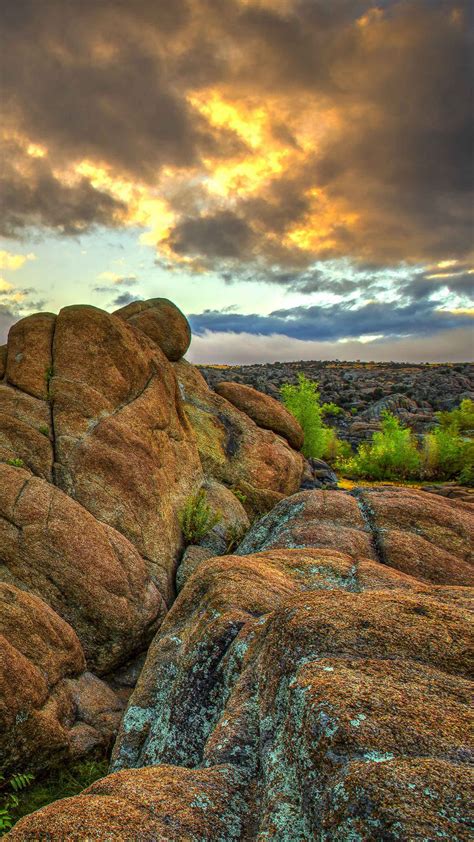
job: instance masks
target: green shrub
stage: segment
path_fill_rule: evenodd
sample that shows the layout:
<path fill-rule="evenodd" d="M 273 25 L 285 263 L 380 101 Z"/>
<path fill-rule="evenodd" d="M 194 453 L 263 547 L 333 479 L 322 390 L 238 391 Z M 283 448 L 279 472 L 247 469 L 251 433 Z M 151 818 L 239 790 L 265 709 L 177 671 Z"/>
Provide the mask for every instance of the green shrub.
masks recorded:
<path fill-rule="evenodd" d="M 335 431 L 324 423 L 323 416 L 325 406 L 330 407 L 330 413 L 334 414 L 331 408 L 335 406 L 334 404 L 320 405 L 320 394 L 316 383 L 306 378 L 301 372 L 298 376 L 298 385 L 284 384 L 281 388 L 281 394 L 283 403 L 299 422 L 304 432 L 304 443 L 302 449 L 303 454 L 307 457 L 319 458 L 334 461 L 338 450 L 338 440 Z"/>
<path fill-rule="evenodd" d="M 403 480 L 416 478 L 420 475 L 421 458 L 416 442 L 410 430 L 403 427 L 395 416 L 386 411 L 382 415 L 382 430 L 373 434 L 371 442 L 361 444 L 356 455 L 344 462 L 344 468 L 350 475 L 375 480 Z"/>
<path fill-rule="evenodd" d="M 323 414 L 336 417 L 343 413 L 343 409 L 339 406 L 332 402 L 322 404 L 322 410 Z"/>
<path fill-rule="evenodd" d="M 247 495 L 243 492 L 238 487 L 232 486 L 230 489 L 231 491 L 243 506 L 247 500 Z"/>
<path fill-rule="evenodd" d="M 48 426 L 46 425 L 41 425 L 39 428 L 39 432 L 45 436 L 49 437 L 50 431 Z"/>
<path fill-rule="evenodd" d="M 470 431 L 474 431 L 474 402 L 469 399 L 464 399 L 458 407 L 448 412 L 439 412 L 435 414 L 440 423 L 441 428 L 446 429 L 455 429 L 459 432 Z"/>
<path fill-rule="evenodd" d="M 29 787 L 34 778 L 33 774 L 25 773 L 16 773 L 6 780 L 4 776 L 0 771 L 0 834 L 2 835 L 11 829 L 16 819 L 15 812 L 19 805 L 20 801 L 20 792 Z"/>
<path fill-rule="evenodd" d="M 189 497 L 179 515 L 179 521 L 186 545 L 197 544 L 205 537 L 222 518 L 221 513 L 213 511 L 211 507 L 207 502 L 205 490 L 201 488 L 197 493 Z"/>
<path fill-rule="evenodd" d="M 12 458 L 7 460 L 7 464 L 11 466 L 20 468 L 24 467 L 24 461 L 20 458 Z"/>

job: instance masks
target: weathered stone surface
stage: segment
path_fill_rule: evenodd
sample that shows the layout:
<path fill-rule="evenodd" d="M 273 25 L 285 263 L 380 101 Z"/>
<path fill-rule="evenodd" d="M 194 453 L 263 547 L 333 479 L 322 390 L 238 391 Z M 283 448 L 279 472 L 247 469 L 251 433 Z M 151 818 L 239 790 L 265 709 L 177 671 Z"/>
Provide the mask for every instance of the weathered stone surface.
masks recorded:
<path fill-rule="evenodd" d="M 367 524 L 355 498 L 342 492 L 334 491 L 315 490 L 301 492 L 281 501 L 274 509 L 254 524 L 236 551 L 239 556 L 272 548 L 325 547 L 348 553 L 354 558 L 376 558 L 375 550 Z"/>
<path fill-rule="evenodd" d="M 474 586 L 473 548 L 474 530 L 474 508 L 468 504 L 439 497 L 416 490 L 389 487 L 380 492 L 375 489 L 362 489 L 356 493 L 371 525 L 381 558 L 387 564 L 420 579 L 438 584 Z"/>
<path fill-rule="evenodd" d="M 54 314 L 48 313 L 38 313 L 22 319 L 11 327 L 8 338 L 8 348 L 6 370 L 6 376 L 8 383 L 37 398 L 47 400 L 49 382 L 52 371 L 52 347 L 56 318 Z"/>
<path fill-rule="evenodd" d="M 197 369 L 185 361 L 175 364 L 175 370 L 181 390 L 186 412 L 195 434 L 198 448 L 205 474 L 229 486 L 238 488 L 246 497 L 246 508 L 255 512 L 268 510 L 282 497 L 295 492 L 299 487 L 303 470 L 303 457 L 295 451 L 283 440 L 270 431 L 260 429 L 250 418 L 209 388 Z"/>
<path fill-rule="evenodd" d="M 201 540 L 200 545 L 210 550 L 212 555 L 222 555 L 232 551 L 242 538 L 250 526 L 250 521 L 243 505 L 231 490 L 218 481 L 207 477 L 202 486 L 206 494 L 206 500 L 212 511 L 219 514 L 220 518 L 218 522 L 208 534 Z"/>
<path fill-rule="evenodd" d="M 130 842 L 136 840 L 187 842 L 191 840 L 237 840 L 242 838 L 249 811 L 242 796 L 243 787 L 238 770 L 228 765 L 220 768 L 195 770 L 165 766 L 155 768 L 133 769 L 111 775 L 95 783 L 79 796 L 57 802 L 19 822 L 7 837 L 12 840 L 37 839 L 46 829 L 50 839 L 99 839 L 105 842 Z"/>
<path fill-rule="evenodd" d="M 135 301 L 116 311 L 115 314 L 146 334 L 159 346 L 167 358 L 171 361 L 176 361 L 182 358 L 188 349 L 191 341 L 191 329 L 185 316 L 174 303 L 164 298 L 157 298 L 144 301 Z"/>
<path fill-rule="evenodd" d="M 67 725 L 74 719 L 73 704 L 65 688 L 64 678 L 80 674 L 85 666 L 84 656 L 78 639 L 72 628 L 41 600 L 32 594 L 28 594 L 9 584 L 0 583 L 0 754 L 3 763 L 10 769 L 19 770 L 27 762 L 41 766 L 56 756 L 64 756 L 68 751 Z"/>
<path fill-rule="evenodd" d="M 48 404 L 44 401 L 9 386 L 0 384 L 0 461 L 20 460 L 24 463 L 24 467 L 30 469 L 34 474 L 52 482 L 53 450 L 51 438 L 50 411 Z"/>
<path fill-rule="evenodd" d="M 474 584 L 473 554 L 474 514 L 471 504 L 435 497 L 414 489 L 387 487 L 378 489 L 368 488 L 355 489 L 350 495 L 344 492 L 319 490 L 302 492 L 282 501 L 269 513 L 253 525 L 236 552 L 243 555 L 275 547 L 331 547 L 348 553 L 355 558 L 373 558 L 422 580 L 439 584 L 470 586 Z"/>
<path fill-rule="evenodd" d="M 237 383 L 224 381 L 216 385 L 216 392 L 239 409 L 247 414 L 260 427 L 271 430 L 287 439 L 291 446 L 297 450 L 303 446 L 304 434 L 300 425 L 294 417 L 283 405 L 273 398 L 249 386 Z"/>
<path fill-rule="evenodd" d="M 117 732 L 123 704 L 107 685 L 89 672 L 84 672 L 85 660 L 80 643 L 73 629 L 39 598 L 6 583 L 0 583 L 0 755 L 2 759 L 2 770 L 19 772 L 24 769 L 41 769 L 51 764 L 79 757 L 94 749 L 107 747 Z M 88 739 L 84 741 L 84 728 Z"/>
<path fill-rule="evenodd" d="M 182 408 L 175 376 L 172 367 L 158 347 L 146 336 L 119 318 L 92 307 L 67 307 L 59 313 L 54 341 L 54 375 L 51 386 L 55 435 L 56 475 L 59 486 L 90 511 L 94 516 L 123 533 L 146 559 L 151 573 L 165 599 L 171 600 L 174 589 L 174 572 L 181 546 L 178 513 L 187 498 L 202 482 L 202 471 L 194 437 Z"/>
<path fill-rule="evenodd" d="M 163 601 L 147 572 L 144 562 L 135 549 L 121 534 L 97 520 L 85 509 L 58 489 L 24 470 L 0 464 L 0 576 L 7 581 L 36 593 L 73 627 L 79 638 L 92 668 L 100 672 L 111 670 L 145 644 L 157 626 L 165 610 Z"/>
<path fill-rule="evenodd" d="M 75 832 L 81 818 L 102 839 L 109 830 L 133 838 L 143 801 L 155 805 L 145 830 L 159 839 L 163 824 L 181 818 L 183 799 L 189 797 L 188 781 L 197 786 L 187 807 L 200 804 L 208 821 L 220 821 L 224 812 L 229 826 L 224 839 L 308 840 L 330 838 L 345 840 L 360 829 L 363 839 L 408 838 L 466 838 L 466 803 L 455 794 L 468 790 L 466 724 L 472 687 L 468 680 L 472 664 L 468 656 L 472 621 L 465 610 L 437 599 L 447 589 L 426 585 L 372 561 L 353 562 L 353 558 L 330 550 L 275 550 L 248 557 L 226 557 L 203 562 L 185 586 L 157 636 L 126 715 L 115 755 L 115 766 L 149 764 L 148 769 L 126 770 L 102 780 L 76 799 L 51 806 L 22 821 L 16 832 Z M 220 825 L 186 825 L 187 832 L 211 841 Z M 125 817 L 120 830 L 108 824 L 115 803 Z M 122 801 L 101 806 L 89 796 L 100 793 L 105 798 L 119 793 Z M 219 781 L 224 769 L 232 786 L 223 801 Z M 391 590 L 378 590 L 378 569 Z M 213 796 L 207 791 L 208 774 L 213 779 Z M 363 574 L 368 590 L 361 593 Z M 199 764 L 205 768 L 182 769 Z"/>

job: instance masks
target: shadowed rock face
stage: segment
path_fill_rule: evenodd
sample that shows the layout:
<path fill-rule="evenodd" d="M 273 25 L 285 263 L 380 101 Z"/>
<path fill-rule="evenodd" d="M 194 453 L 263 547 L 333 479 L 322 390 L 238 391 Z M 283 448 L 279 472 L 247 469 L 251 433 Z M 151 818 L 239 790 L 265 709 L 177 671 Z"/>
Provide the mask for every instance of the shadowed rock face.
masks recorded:
<path fill-rule="evenodd" d="M 226 381 L 216 385 L 216 392 L 250 417 L 260 427 L 271 430 L 287 439 L 291 446 L 298 450 L 302 447 L 304 439 L 303 430 L 292 414 L 276 400 L 248 386 Z"/>
<path fill-rule="evenodd" d="M 286 441 L 269 430 L 263 430 L 246 414 L 210 389 L 196 368 L 184 361 L 174 364 L 187 416 L 195 432 L 200 456 L 205 474 L 241 491 L 245 495 L 247 507 L 253 514 L 267 510 L 285 496 L 298 490 L 303 472 L 303 457 L 289 446 Z"/>
<path fill-rule="evenodd" d="M 0 583 L 0 751 L 3 771 L 14 772 L 26 765 L 31 769 L 41 768 L 49 764 L 70 758 L 79 757 L 93 749 L 107 747 L 116 731 L 122 712 L 122 704 L 113 692 L 99 679 L 86 672 L 84 655 L 78 638 L 71 627 L 65 622 L 42 600 L 7 583 Z"/>

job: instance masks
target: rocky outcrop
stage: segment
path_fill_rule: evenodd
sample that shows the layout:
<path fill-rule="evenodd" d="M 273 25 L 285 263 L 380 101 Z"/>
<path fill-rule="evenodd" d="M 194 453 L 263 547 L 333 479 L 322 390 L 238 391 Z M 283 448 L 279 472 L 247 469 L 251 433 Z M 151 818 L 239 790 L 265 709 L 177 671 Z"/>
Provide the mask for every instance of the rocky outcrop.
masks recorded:
<path fill-rule="evenodd" d="M 27 765 L 29 769 L 40 769 L 57 762 L 80 757 L 94 749 L 107 747 L 117 732 L 123 706 L 120 700 L 100 679 L 85 671 L 85 659 L 78 637 L 70 626 L 63 620 L 41 599 L 10 584 L 0 582 L 0 752 L 3 772 L 15 772 Z"/>
<path fill-rule="evenodd" d="M 52 372 L 52 346 L 55 327 L 56 316 L 49 313 L 38 313 L 25 318 L 17 322 L 10 330 L 8 340 L 8 350 L 6 368 L 6 377 L 9 384 L 18 388 L 30 395 L 43 400 L 47 400 L 49 382 Z"/>
<path fill-rule="evenodd" d="M 236 383 L 224 381 L 216 384 L 216 392 L 250 417 L 260 427 L 271 430 L 286 439 L 294 449 L 298 450 L 302 447 L 304 439 L 303 430 L 292 414 L 275 399 L 262 393 L 251 387 Z"/>
<path fill-rule="evenodd" d="M 196 435 L 198 449 L 205 474 L 240 492 L 246 499 L 246 505 L 250 511 L 256 512 L 268 510 L 280 499 L 295 492 L 299 487 L 303 471 L 303 457 L 289 446 L 287 442 L 269 430 L 263 430 L 247 415 L 210 389 L 196 368 L 185 361 L 175 364 L 175 371 L 180 387 L 186 413 Z"/>
<path fill-rule="evenodd" d="M 186 318 L 176 305 L 167 299 L 161 298 L 157 298 L 144 301 L 135 301 L 116 311 L 116 315 L 144 333 L 159 347 L 170 361 L 177 361 L 183 357 L 188 350 L 191 340 L 191 329 Z"/>
<path fill-rule="evenodd" d="M 339 436 L 355 446 L 368 439 L 380 428 L 380 417 L 382 409 L 389 409 L 417 434 L 424 434 L 436 423 L 435 411 L 454 409 L 464 398 L 474 399 L 474 364 L 468 363 L 438 365 L 395 363 L 375 363 L 327 361 L 300 361 L 295 362 L 223 367 L 201 366 L 201 371 L 212 388 L 219 389 L 222 382 L 230 381 L 256 389 L 278 400 L 281 396 L 280 389 L 286 383 L 296 383 L 298 374 L 302 373 L 319 384 L 322 402 L 334 402 L 342 409 L 340 415 L 327 417 L 327 422 L 336 428 Z"/>
<path fill-rule="evenodd" d="M 372 558 L 424 581 L 440 584 L 474 585 L 472 538 L 474 531 L 474 511 L 470 504 L 459 503 L 430 495 L 418 490 L 388 486 L 384 488 L 359 488 L 349 494 L 339 491 L 304 491 L 283 501 L 262 519 L 254 524 L 236 551 L 239 556 L 272 548 L 313 547 L 326 547 L 343 550 L 356 558 Z"/>
<path fill-rule="evenodd" d="M 146 644 L 165 612 L 164 601 L 150 578 L 143 559 L 127 539 L 106 524 L 97 520 L 83 507 L 52 485 L 22 469 L 0 463 L 0 576 L 6 581 L 40 596 L 75 630 L 86 654 L 88 664 L 99 673 L 108 672 Z"/>

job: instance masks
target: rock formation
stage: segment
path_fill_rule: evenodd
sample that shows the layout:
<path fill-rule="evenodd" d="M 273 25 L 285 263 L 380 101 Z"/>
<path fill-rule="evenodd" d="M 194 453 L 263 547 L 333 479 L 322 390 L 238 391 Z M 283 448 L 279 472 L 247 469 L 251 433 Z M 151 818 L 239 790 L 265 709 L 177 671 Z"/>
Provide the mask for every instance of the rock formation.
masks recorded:
<path fill-rule="evenodd" d="M 112 315 L 90 307 L 68 307 L 58 315 L 31 316 L 11 330 L 0 386 L 0 747 L 6 774 L 29 769 L 36 771 L 110 747 L 117 732 L 109 774 L 76 797 L 58 801 L 19 821 L 6 838 L 14 840 L 50 839 L 249 841 L 273 839 L 283 842 L 442 839 L 463 842 L 469 838 L 469 702 L 472 695 L 472 542 L 474 515 L 472 503 L 394 487 L 299 491 L 304 467 L 298 431 L 276 402 L 230 383 L 213 392 L 196 369 L 181 358 L 190 341 L 185 317 L 166 299 L 134 303 Z M 198 544 L 184 548 L 179 516 L 182 505 L 201 488 L 220 520 Z M 128 703 L 129 688 L 140 675 Z"/>

